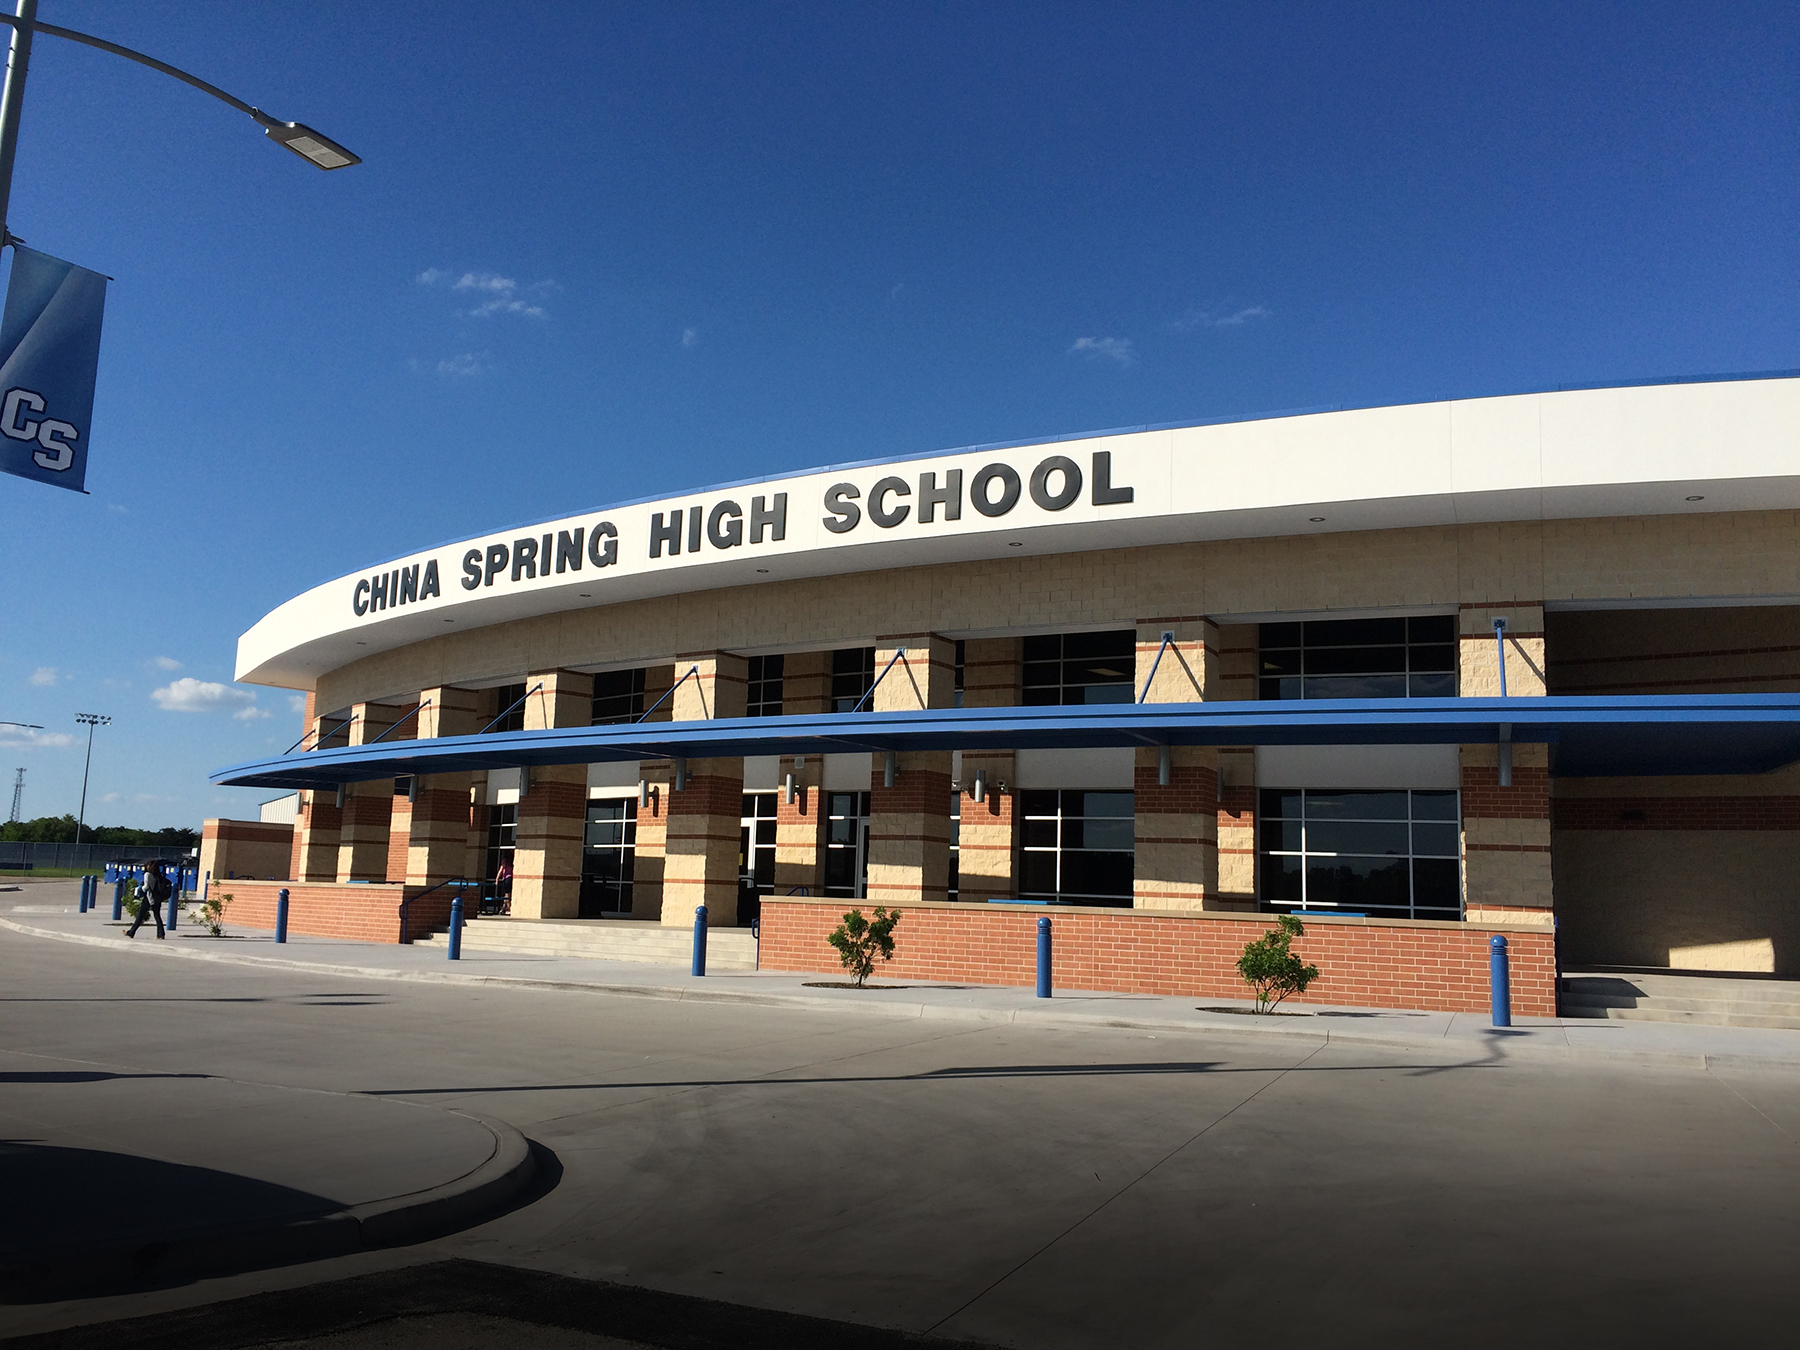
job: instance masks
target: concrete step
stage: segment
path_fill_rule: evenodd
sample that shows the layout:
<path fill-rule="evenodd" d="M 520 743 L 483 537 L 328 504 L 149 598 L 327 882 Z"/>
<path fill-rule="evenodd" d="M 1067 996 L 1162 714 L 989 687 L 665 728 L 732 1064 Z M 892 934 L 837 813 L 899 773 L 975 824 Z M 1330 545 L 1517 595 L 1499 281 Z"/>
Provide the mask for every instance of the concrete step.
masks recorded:
<path fill-rule="evenodd" d="M 692 959 L 692 929 L 667 927 L 654 922 L 602 920 L 534 920 L 489 916 L 465 924 L 462 942 L 464 950 L 635 962 L 686 967 Z M 747 929 L 711 929 L 707 955 L 709 968 L 724 970 L 751 970 L 756 966 L 756 942 Z M 440 932 L 414 942 L 415 946 L 440 949 L 447 946 L 447 934 Z"/>
<path fill-rule="evenodd" d="M 1631 972 L 1627 973 L 1566 973 L 1559 999 L 1561 1015 L 1568 1017 L 1791 1029 L 1800 1029 L 1800 982 Z"/>

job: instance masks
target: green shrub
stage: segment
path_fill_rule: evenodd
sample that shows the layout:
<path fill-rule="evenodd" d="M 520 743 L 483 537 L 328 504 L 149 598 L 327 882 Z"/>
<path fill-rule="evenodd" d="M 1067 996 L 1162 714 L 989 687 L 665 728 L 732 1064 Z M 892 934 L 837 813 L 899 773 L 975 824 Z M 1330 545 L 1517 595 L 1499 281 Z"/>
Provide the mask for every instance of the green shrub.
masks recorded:
<path fill-rule="evenodd" d="M 224 911 L 232 902 L 234 897 L 230 894 L 210 893 L 205 902 L 199 907 L 202 921 L 214 937 L 224 937 Z"/>
<path fill-rule="evenodd" d="M 842 966 L 855 976 L 856 987 L 863 988 L 872 970 L 878 953 L 883 961 L 891 960 L 894 950 L 893 931 L 901 915 L 876 906 L 873 921 L 866 919 L 860 909 L 844 913 L 842 924 L 828 936 L 828 941 L 838 952 Z"/>
<path fill-rule="evenodd" d="M 1320 974 L 1316 966 L 1305 963 L 1290 950 L 1291 939 L 1304 935 L 1304 928 L 1300 920 L 1291 913 L 1277 916 L 1278 927 L 1246 945 L 1237 963 L 1240 974 L 1252 988 L 1257 1013 L 1268 1013 L 1289 995 L 1302 993 Z"/>

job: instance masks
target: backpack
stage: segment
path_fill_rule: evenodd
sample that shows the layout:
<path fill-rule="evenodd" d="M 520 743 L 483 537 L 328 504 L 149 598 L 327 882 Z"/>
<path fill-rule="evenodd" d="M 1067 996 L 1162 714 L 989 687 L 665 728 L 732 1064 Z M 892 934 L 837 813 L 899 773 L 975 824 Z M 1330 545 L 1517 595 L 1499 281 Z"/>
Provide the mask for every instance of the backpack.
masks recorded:
<path fill-rule="evenodd" d="M 147 873 L 144 884 L 144 889 L 152 901 L 159 904 L 167 900 L 172 892 L 172 885 L 169 879 L 164 875 L 153 873 Z"/>

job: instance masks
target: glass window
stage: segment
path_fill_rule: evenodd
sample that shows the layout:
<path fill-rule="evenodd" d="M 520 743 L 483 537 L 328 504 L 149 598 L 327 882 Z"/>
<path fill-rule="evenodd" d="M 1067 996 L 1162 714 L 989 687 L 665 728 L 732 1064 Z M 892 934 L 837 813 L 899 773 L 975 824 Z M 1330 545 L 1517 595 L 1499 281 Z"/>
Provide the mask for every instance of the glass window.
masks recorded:
<path fill-rule="evenodd" d="M 854 711 L 873 684 L 875 649 L 871 647 L 834 651 L 832 663 L 832 709 L 836 714 Z"/>
<path fill-rule="evenodd" d="M 1028 706 L 1132 703 L 1136 656 L 1136 630 L 1112 630 L 1027 637 L 1022 644 L 1023 703 Z"/>
<path fill-rule="evenodd" d="M 1459 864 L 1458 794 L 1453 791 L 1416 791 L 1263 789 L 1257 826 L 1264 907 L 1364 914 L 1377 917 L 1456 920 L 1462 917 Z"/>
<path fill-rule="evenodd" d="M 866 792 L 826 793 L 824 880 L 822 895 L 860 900 L 865 894 L 867 845 L 869 829 L 870 793 Z"/>
<path fill-rule="evenodd" d="M 517 804 L 488 806 L 488 833 L 484 877 L 490 883 L 498 878 L 502 864 L 507 865 L 510 877 L 510 866 L 514 858 L 517 820 Z"/>
<path fill-rule="evenodd" d="M 1261 624 L 1259 644 L 1259 696 L 1264 699 L 1430 697 L 1447 697 L 1456 695 L 1456 625 L 1453 615 Z"/>
<path fill-rule="evenodd" d="M 777 654 L 766 656 L 753 656 L 748 659 L 748 682 L 746 715 L 752 717 L 781 716 L 783 711 L 784 655 Z"/>
<path fill-rule="evenodd" d="M 1134 855 L 1133 793 L 1065 790 L 1031 790 L 1019 792 L 1020 842 L 1019 897 L 1056 903 L 1130 907 L 1133 895 Z"/>
<path fill-rule="evenodd" d="M 959 639 L 954 645 L 955 676 L 953 706 L 960 709 L 964 704 L 965 676 L 965 642 Z"/>
<path fill-rule="evenodd" d="M 593 800 L 588 803 L 582 864 L 579 917 L 623 916 L 631 914 L 635 855 L 636 799 Z"/>
<path fill-rule="evenodd" d="M 960 821 L 962 793 L 953 789 L 951 796 L 947 899 L 954 901 L 959 899 Z M 961 643 L 957 646 L 960 654 Z"/>
<path fill-rule="evenodd" d="M 495 689 L 494 719 L 483 731 L 491 735 L 524 730 L 524 704 L 527 688 L 525 683 L 504 685 Z"/>
<path fill-rule="evenodd" d="M 591 716 L 591 725 L 623 724 L 635 721 L 644 712 L 645 694 L 645 670 L 638 668 L 595 674 Z"/>

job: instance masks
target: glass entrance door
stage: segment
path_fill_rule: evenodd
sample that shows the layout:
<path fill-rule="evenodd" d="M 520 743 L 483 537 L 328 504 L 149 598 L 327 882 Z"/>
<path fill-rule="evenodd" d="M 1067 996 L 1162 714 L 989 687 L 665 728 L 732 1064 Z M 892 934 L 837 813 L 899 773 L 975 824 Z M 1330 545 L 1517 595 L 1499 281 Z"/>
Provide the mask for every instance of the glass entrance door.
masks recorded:
<path fill-rule="evenodd" d="M 827 793 L 827 807 L 823 894 L 827 896 L 860 899 L 865 898 L 869 826 L 870 794 L 866 792 Z"/>
<path fill-rule="evenodd" d="M 744 794 L 742 807 L 737 924 L 746 928 L 759 917 L 761 897 L 773 891 L 775 867 L 777 793 L 770 791 Z"/>
<path fill-rule="evenodd" d="M 629 917 L 631 913 L 635 855 L 636 799 L 590 800 L 587 809 L 578 915 L 582 918 Z"/>

